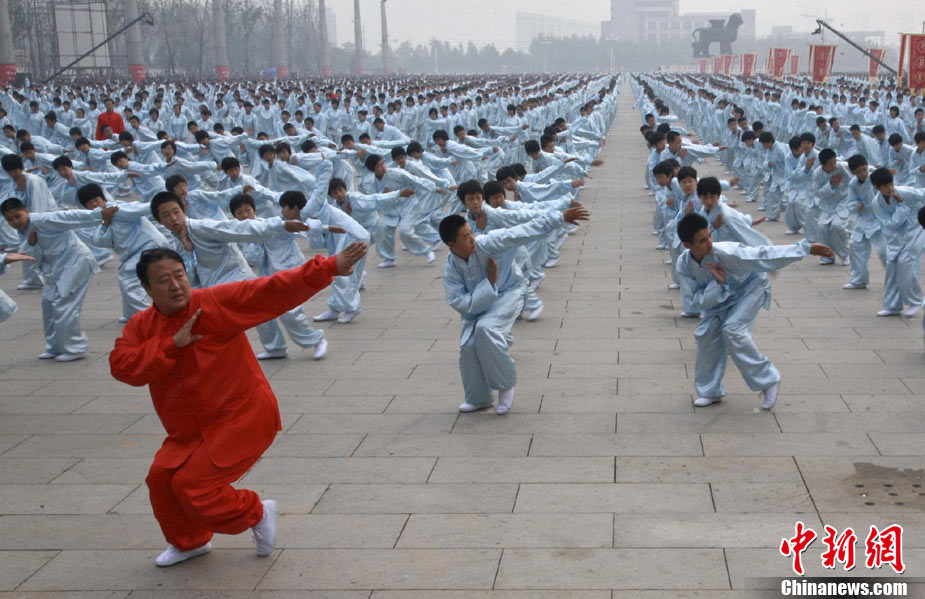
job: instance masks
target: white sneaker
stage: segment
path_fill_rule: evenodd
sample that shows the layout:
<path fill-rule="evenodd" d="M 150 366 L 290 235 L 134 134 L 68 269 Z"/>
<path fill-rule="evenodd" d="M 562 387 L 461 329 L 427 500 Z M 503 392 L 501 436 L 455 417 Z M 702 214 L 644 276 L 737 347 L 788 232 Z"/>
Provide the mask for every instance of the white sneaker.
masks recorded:
<path fill-rule="evenodd" d="M 315 346 L 313 356 L 313 360 L 319 360 L 325 356 L 327 351 L 328 343 L 326 339 L 323 339 Z"/>
<path fill-rule="evenodd" d="M 437 240 L 430 246 L 430 250 L 435 252 L 436 251 L 440 249 L 442 245 L 442 241 L 441 240 Z"/>
<path fill-rule="evenodd" d="M 921 307 L 919 305 L 915 305 L 908 308 L 903 312 L 903 316 L 908 317 L 913 317 L 917 315 L 920 311 Z"/>
<path fill-rule="evenodd" d="M 682 311 L 680 315 L 681 317 L 686 318 L 698 318 L 700 317 L 700 313 L 694 312 L 690 312 Z"/>
<path fill-rule="evenodd" d="M 656 250 L 667 250 L 667 246 L 663 244 L 658 244 L 660 245 L 656 246 Z"/>
<path fill-rule="evenodd" d="M 344 313 L 343 316 L 337 319 L 337 322 L 341 324 L 346 324 L 351 322 L 362 310 L 358 310 L 356 311 L 349 311 Z"/>
<path fill-rule="evenodd" d="M 109 255 L 97 261 L 99 267 L 100 266 L 101 267 L 113 261 L 115 257 L 111 254 L 109 254 Z"/>
<path fill-rule="evenodd" d="M 556 250 L 560 249 L 564 244 L 565 240 L 567 239 L 568 235 L 566 234 L 567 235 L 563 235 L 556 240 L 553 244 Z"/>
<path fill-rule="evenodd" d="M 54 360 L 58 362 L 70 362 L 80 360 L 86 358 L 86 353 L 74 354 L 63 353 L 55 356 Z"/>
<path fill-rule="evenodd" d="M 435 253 L 432 251 L 428 251 L 427 255 L 426 253 L 426 258 L 427 264 L 431 264 L 435 261 L 436 257 Z"/>
<path fill-rule="evenodd" d="M 841 259 L 841 264 L 845 266 L 850 266 L 850 257 L 847 256 Z"/>
<path fill-rule="evenodd" d="M 363 271 L 361 275 L 359 287 L 360 291 L 361 290 L 365 289 L 365 285 L 367 277 L 367 271 Z"/>
<path fill-rule="evenodd" d="M 483 410 L 491 407 L 491 404 L 480 405 L 472 404 L 465 402 L 458 407 L 458 411 L 463 413 L 472 412 Z"/>
<path fill-rule="evenodd" d="M 882 310 L 878 312 L 877 312 L 876 316 L 881 317 L 895 316 L 900 314 L 902 312 L 899 310 Z"/>
<path fill-rule="evenodd" d="M 665 260 L 664 264 L 665 263 L 667 265 L 671 265 L 673 261 L 669 259 L 670 260 Z"/>
<path fill-rule="evenodd" d="M 206 544 L 188 551 L 181 551 L 175 548 L 173 545 L 169 544 L 166 550 L 159 555 L 155 560 L 155 565 L 159 567 L 167 567 L 210 552 L 212 543 L 208 542 Z"/>
<path fill-rule="evenodd" d="M 843 289 L 849 290 L 856 289 L 866 289 L 866 285 L 862 284 L 854 284 L 849 282 L 849 283 L 843 285 Z"/>
<path fill-rule="evenodd" d="M 579 227 L 579 225 L 568 223 L 567 222 L 564 226 L 567 235 L 571 235 L 578 231 Z"/>
<path fill-rule="evenodd" d="M 669 284 L 668 288 L 673 290 L 675 289 L 679 289 L 680 287 L 679 283 L 672 282 L 674 283 Z"/>
<path fill-rule="evenodd" d="M 128 322 L 129 320 L 129 318 L 124 316 L 120 316 L 117 320 L 117 322 L 124 324 Z"/>
<path fill-rule="evenodd" d="M 776 404 L 780 383 L 779 381 L 767 389 L 762 391 L 761 391 L 759 395 L 762 401 L 761 408 L 765 410 L 769 410 Z"/>
<path fill-rule="evenodd" d="M 757 209 L 760 211 L 766 211 L 766 207 L 762 206 Z"/>
<path fill-rule="evenodd" d="M 541 273 L 541 276 L 535 279 L 530 280 L 528 284 L 528 291 L 535 291 L 546 277 L 545 273 Z"/>
<path fill-rule="evenodd" d="M 272 553 L 276 545 L 277 531 L 277 520 L 278 516 L 277 503 L 275 500 L 264 500 L 262 503 L 264 510 L 264 515 L 260 522 L 252 528 L 253 537 L 256 544 L 256 552 L 259 557 L 267 557 Z"/>
<path fill-rule="evenodd" d="M 829 265 L 834 264 L 835 260 L 834 258 L 822 257 L 818 262 L 822 265 Z"/>
<path fill-rule="evenodd" d="M 283 359 L 288 357 L 288 354 L 286 350 L 276 350 L 272 351 L 268 351 L 260 353 L 256 356 L 257 360 L 262 360 Z"/>
<path fill-rule="evenodd" d="M 495 412 L 499 415 L 507 414 L 512 406 L 514 398 L 514 386 L 510 389 L 499 392 L 498 401 L 498 405 Z"/>
<path fill-rule="evenodd" d="M 322 313 L 314 317 L 313 316 L 313 321 L 318 322 L 330 321 L 337 320 L 340 316 L 340 312 L 329 309 Z"/>
<path fill-rule="evenodd" d="M 788 229 L 785 233 L 785 235 L 795 235 L 799 234 L 799 231 L 789 230 Z"/>
<path fill-rule="evenodd" d="M 56 358 L 57 354 L 50 352 L 44 352 L 38 356 L 38 359 L 43 360 L 47 360 Z"/>
<path fill-rule="evenodd" d="M 542 305 L 533 310 L 527 313 L 526 318 L 527 322 L 532 322 L 538 319 L 541 314 L 543 310 L 543 305 Z"/>
<path fill-rule="evenodd" d="M 43 288 L 43 285 L 37 284 L 21 283 L 15 288 L 18 290 L 38 290 Z"/>
<path fill-rule="evenodd" d="M 699 407 L 703 407 L 711 405 L 711 404 L 720 402 L 722 398 L 717 398 L 699 397 L 693 402 L 695 406 Z"/>
<path fill-rule="evenodd" d="M 559 260 L 558 258 L 556 259 L 551 259 L 545 262 L 543 266 L 546 268 L 551 268 L 556 266 Z"/>
<path fill-rule="evenodd" d="M 396 261 L 394 260 L 386 260 L 377 265 L 377 268 L 388 268 L 395 267 L 396 265 Z"/>

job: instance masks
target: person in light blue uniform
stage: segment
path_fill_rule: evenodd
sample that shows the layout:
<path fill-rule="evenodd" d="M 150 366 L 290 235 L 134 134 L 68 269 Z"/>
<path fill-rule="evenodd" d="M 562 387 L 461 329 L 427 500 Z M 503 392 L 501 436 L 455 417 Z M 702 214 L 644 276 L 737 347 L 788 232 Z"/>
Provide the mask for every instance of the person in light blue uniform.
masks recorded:
<path fill-rule="evenodd" d="M 88 340 L 80 328 L 80 313 L 83 301 L 93 275 L 100 270 L 90 250 L 74 233 L 74 229 L 93 227 L 103 222 L 108 224 L 118 208 L 114 206 L 90 211 L 78 210 L 47 212 L 31 212 L 23 201 L 17 198 L 9 198 L 0 205 L 0 211 L 9 225 L 18 231 L 24 252 L 34 257 L 45 279 L 42 297 L 42 311 L 46 348 L 39 358 L 67 362 L 84 358 L 88 351 Z"/>
<path fill-rule="evenodd" d="M 498 229 L 476 237 L 462 215 L 455 214 L 442 219 L 439 229 L 441 238 L 450 249 L 443 271 L 443 280 L 448 304 L 462 316 L 459 363 L 466 401 L 458 407 L 462 413 L 492 407 L 492 389 L 499 390 L 497 414 L 506 414 L 512 406 L 517 379 L 515 362 L 506 352 L 513 342 L 512 326 L 522 307 L 525 278 L 515 263 L 518 248 L 533 240 L 543 238 L 563 223 L 588 219 L 588 212 L 582 208 L 573 208 L 562 212 L 549 212 L 534 220 L 508 229 Z"/>
<path fill-rule="evenodd" d="M 843 264 L 848 264 L 848 236 L 847 229 L 850 225 L 851 216 L 847 202 L 848 194 L 848 186 L 851 176 L 844 164 L 837 161 L 835 151 L 827 148 L 819 152 L 819 165 L 814 170 L 811 182 L 814 206 L 818 212 L 817 231 L 819 240 L 832 249 L 835 255 L 841 258 Z M 820 264 L 834 264 L 835 257 L 821 257 Z"/>
<path fill-rule="evenodd" d="M 728 353 L 752 391 L 760 391 L 762 409 L 771 409 L 776 402 L 780 384 L 780 374 L 768 358 L 759 351 L 751 336 L 759 310 L 770 306 L 770 282 L 767 273 L 784 267 L 809 255 L 831 255 L 831 250 L 824 246 L 803 241 L 795 245 L 750 247 L 734 242 L 713 243 L 708 221 L 701 214 L 689 214 L 678 222 L 678 232 L 686 249 L 678 260 L 678 271 L 681 282 L 682 294 L 693 308 L 701 312 L 701 321 L 695 333 L 697 348 L 695 371 L 695 388 L 699 398 L 693 403 L 700 408 L 720 401 L 727 394 L 722 382 Z"/>
<path fill-rule="evenodd" d="M 18 307 L 14 300 L 0 289 L 0 323 L 4 322 L 10 318 L 16 311 Z M 34 257 L 28 255 L 15 252 L 4 252 L 0 251 L 0 275 L 4 274 L 7 265 L 17 262 L 24 261 L 35 261 Z"/>
<path fill-rule="evenodd" d="M 29 212 L 36 213 L 56 211 L 60 209 L 42 177 L 25 172 L 22 158 L 15 154 L 4 154 L 0 160 L 0 164 L 10 179 L 9 191 L 12 196 L 21 200 Z M 39 266 L 31 261 L 22 265 L 22 282 L 16 289 L 23 290 L 32 290 L 41 289 L 43 285 Z"/>
<path fill-rule="evenodd" d="M 183 202 L 175 195 L 166 191 L 158 194 L 151 200 L 150 211 L 158 222 L 174 234 L 174 247 L 183 257 L 188 273 L 196 273 L 191 282 L 203 288 L 225 283 L 251 279 L 255 276 L 237 244 L 241 242 L 262 242 L 271 239 L 285 231 L 292 233 L 308 230 L 306 225 L 298 221 L 285 221 L 278 217 L 257 221 L 250 221 L 193 219 L 186 216 Z M 257 331 L 265 351 L 257 355 L 257 359 L 262 360 L 285 357 L 285 342 L 274 320 L 257 326 Z"/>
<path fill-rule="evenodd" d="M 753 228 L 767 218 L 765 216 L 753 221 L 751 216 L 741 213 L 728 205 L 722 193 L 722 184 L 716 177 L 706 177 L 697 181 L 697 195 L 703 207 L 702 213 L 710 224 L 711 234 L 715 242 L 733 242 L 752 247 L 772 245 L 771 241 L 764 235 Z"/>
<path fill-rule="evenodd" d="M 100 248 L 111 248 L 119 257 L 121 262 L 118 272 L 118 282 L 122 297 L 122 315 L 118 322 L 126 323 L 135 313 L 150 307 L 150 299 L 138 280 L 135 268 L 143 251 L 160 247 L 171 247 L 164 235 L 147 219 L 151 215 L 149 204 L 144 202 L 127 202 L 108 199 L 102 187 L 91 182 L 77 189 L 77 201 L 87 210 L 101 209 L 111 205 L 118 206 L 119 210 L 108 224 L 101 224 L 90 232 L 91 243 Z"/>
<path fill-rule="evenodd" d="M 874 207 L 877 191 L 871 184 L 867 159 L 861 154 L 855 154 L 848 159 L 848 168 L 853 176 L 848 186 L 848 211 L 856 211 L 857 218 L 850 236 L 849 252 L 850 268 L 850 281 L 843 286 L 844 289 L 865 289 L 869 280 L 868 264 L 872 247 L 876 250 L 882 264 L 886 267 L 886 247 L 880 223 L 875 214 Z"/>
<path fill-rule="evenodd" d="M 763 205 L 767 214 L 767 220 L 772 222 L 779 221 L 781 210 L 786 209 L 785 198 L 789 183 L 789 174 L 787 170 L 787 158 L 791 153 L 787 144 L 775 140 L 774 135 L 769 131 L 763 131 L 759 137 L 759 142 L 764 151 L 760 151 L 764 164 L 762 170 L 766 170 L 769 176 L 763 201 Z"/>

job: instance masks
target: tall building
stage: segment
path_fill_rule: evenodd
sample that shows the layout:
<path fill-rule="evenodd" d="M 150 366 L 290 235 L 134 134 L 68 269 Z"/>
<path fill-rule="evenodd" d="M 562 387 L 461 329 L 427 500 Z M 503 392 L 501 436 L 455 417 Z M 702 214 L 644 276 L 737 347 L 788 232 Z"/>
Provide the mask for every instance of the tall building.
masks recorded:
<path fill-rule="evenodd" d="M 721 20 L 725 23 L 731 13 L 711 13 L 703 12 L 680 14 L 678 0 L 611 0 L 611 20 L 602 22 L 601 27 L 602 38 L 609 39 L 659 43 L 669 41 L 688 41 L 695 29 L 710 26 L 710 20 Z M 752 9 L 744 9 L 737 12 L 742 16 L 744 22 L 738 31 L 738 40 L 754 40 L 756 36 L 756 11 Z"/>
<path fill-rule="evenodd" d="M 521 50 L 527 50 L 534 39 L 541 37 L 562 37 L 577 36 L 582 37 L 586 36 L 597 37 L 598 33 L 597 27 L 594 23 L 575 20 L 563 19 L 559 17 L 541 14 L 517 11 L 515 19 L 516 37 L 517 48 Z"/>

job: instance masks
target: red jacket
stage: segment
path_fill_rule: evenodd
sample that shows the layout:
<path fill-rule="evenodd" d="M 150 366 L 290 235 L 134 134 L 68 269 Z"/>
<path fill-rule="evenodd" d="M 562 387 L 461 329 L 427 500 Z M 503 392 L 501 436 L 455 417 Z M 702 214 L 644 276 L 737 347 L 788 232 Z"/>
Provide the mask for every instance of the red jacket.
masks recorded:
<path fill-rule="evenodd" d="M 96 134 L 96 140 L 103 140 L 101 133 L 104 125 L 109 125 L 112 129 L 113 135 L 118 135 L 124 131 L 124 122 L 121 116 L 115 111 L 111 113 L 105 111 L 98 116 L 98 124 Z"/>
<path fill-rule="evenodd" d="M 330 284 L 337 273 L 335 257 L 324 258 L 317 256 L 301 266 L 266 277 L 193 290 L 190 302 L 183 311 L 168 317 L 152 306 L 134 316 L 125 327 L 110 355 L 111 372 L 114 378 L 133 386 L 148 385 L 156 411 L 168 435 L 153 462 L 166 469 L 181 466 L 200 443 L 204 443 L 214 464 L 220 467 L 229 466 L 267 450 L 281 427 L 277 401 L 244 332 L 299 305 Z M 172 338 L 201 306 L 202 312 L 192 331 L 204 338 L 178 350 Z"/>

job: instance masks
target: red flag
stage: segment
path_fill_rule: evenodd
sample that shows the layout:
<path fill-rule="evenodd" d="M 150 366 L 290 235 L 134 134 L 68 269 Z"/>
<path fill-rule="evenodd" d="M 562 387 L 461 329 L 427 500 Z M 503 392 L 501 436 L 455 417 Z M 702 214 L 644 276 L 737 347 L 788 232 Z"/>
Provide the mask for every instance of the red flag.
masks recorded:
<path fill-rule="evenodd" d="M 790 75 L 795 78 L 799 73 L 800 59 L 800 55 L 792 55 L 790 59 Z"/>
<path fill-rule="evenodd" d="M 876 79 L 881 65 L 872 58 L 869 61 L 869 76 L 872 81 Z M 886 50 L 885 48 L 868 48 L 867 51 L 882 62 L 885 58 Z"/>
<path fill-rule="evenodd" d="M 131 64 L 127 66 L 132 77 L 136 84 L 144 81 L 146 74 L 146 69 L 144 64 Z"/>
<path fill-rule="evenodd" d="M 909 59 L 908 68 L 908 86 L 914 90 L 925 89 L 925 34 L 908 34 L 908 55 Z"/>
<path fill-rule="evenodd" d="M 782 79 L 786 69 L 792 49 L 786 48 L 773 48 L 772 51 L 773 58 L 772 63 L 772 74 L 774 78 L 779 80 Z"/>
<path fill-rule="evenodd" d="M 722 56 L 714 56 L 713 59 L 713 74 L 720 74 L 722 67 Z"/>
<path fill-rule="evenodd" d="M 228 66 L 215 66 L 215 70 L 219 80 L 224 81 L 230 78 L 230 71 Z"/>
<path fill-rule="evenodd" d="M 747 77 L 754 75 L 756 66 L 757 66 L 758 54 L 752 53 L 746 53 L 742 55 L 742 74 Z"/>
<path fill-rule="evenodd" d="M 831 73 L 836 49 L 835 45 L 810 45 L 810 72 L 813 83 L 824 83 Z"/>
<path fill-rule="evenodd" d="M 699 72 L 703 74 L 707 73 L 710 61 L 706 58 L 701 58 L 699 62 Z"/>
<path fill-rule="evenodd" d="M 723 73 L 728 76 L 730 74 L 733 61 L 733 55 L 729 54 L 722 56 L 723 64 Z"/>

